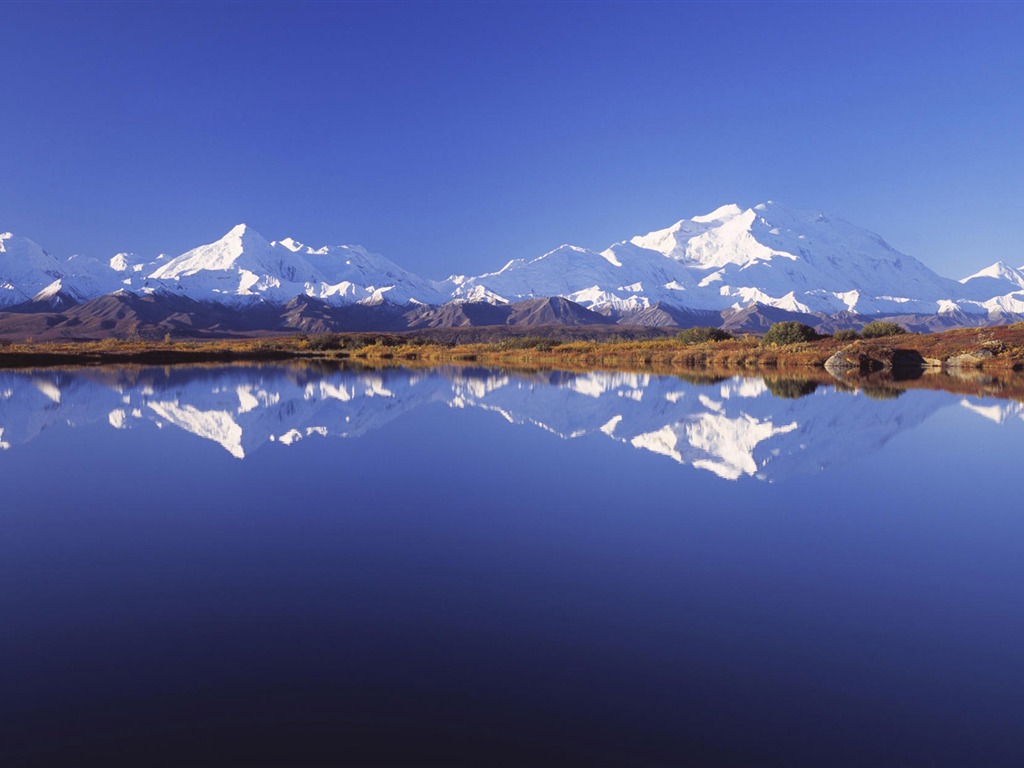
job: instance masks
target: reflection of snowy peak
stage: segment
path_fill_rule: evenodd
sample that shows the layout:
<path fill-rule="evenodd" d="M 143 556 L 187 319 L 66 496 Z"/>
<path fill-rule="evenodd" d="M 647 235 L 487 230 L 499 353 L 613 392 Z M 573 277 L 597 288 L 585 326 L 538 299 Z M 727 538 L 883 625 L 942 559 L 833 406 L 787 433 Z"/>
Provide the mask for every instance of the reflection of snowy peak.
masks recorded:
<path fill-rule="evenodd" d="M 49 426 L 106 423 L 119 430 L 151 424 L 161 428 L 172 426 L 214 442 L 237 458 L 243 458 L 267 442 L 290 444 L 313 435 L 354 437 L 380 426 L 437 395 L 437 382 L 386 373 L 341 374 L 315 377 L 293 369 L 227 368 L 214 372 L 191 369 L 150 370 L 130 381 L 108 371 L 94 378 L 92 371 L 74 375 L 61 372 L 30 375 L 6 372 L 0 375 L 0 437 L 7 447 L 33 439 Z"/>
<path fill-rule="evenodd" d="M 941 406 L 957 402 L 941 392 L 911 392 L 897 399 L 879 400 L 826 387 L 795 390 L 805 395 L 794 400 L 792 383 L 736 378 L 712 385 L 692 385 L 673 378 L 627 373 L 545 373 L 520 376 L 482 370 L 335 372 L 315 373 L 297 368 L 230 368 L 216 369 L 149 369 L 137 374 L 114 370 L 36 373 L 0 372 L 0 449 L 31 440 L 52 425 L 106 424 L 119 430 L 147 425 L 179 429 L 213 442 L 240 460 L 267 443 L 290 445 L 313 436 L 358 437 L 427 402 L 494 413 L 510 423 L 537 427 L 565 439 L 589 438 L 614 441 L 734 480 L 745 476 L 774 481 L 793 474 L 817 471 L 878 450 L 894 435 L 916 426 Z M 979 404 L 963 401 L 964 406 L 996 422 L 1024 414 L 1021 404 Z"/>
<path fill-rule="evenodd" d="M 1024 422 L 1024 403 L 1015 402 L 1011 403 L 982 403 L 974 402 L 970 399 L 964 398 L 960 403 L 962 407 L 997 424 L 1002 424 L 1015 418 L 1019 418 Z"/>
<path fill-rule="evenodd" d="M 243 458 L 268 441 L 289 445 L 309 436 L 354 437 L 383 425 L 408 410 L 434 397 L 434 389 L 428 385 L 409 390 L 410 379 L 376 372 L 355 377 L 350 374 L 331 376 L 282 375 L 282 369 L 245 369 L 221 376 L 214 382 L 205 381 L 197 385 L 188 379 L 171 387 L 153 386 L 138 401 L 133 397 L 123 412 L 131 410 L 135 419 L 172 425 L 218 444 L 237 458 Z M 119 417 L 122 427 L 131 425 L 132 419 Z"/>
<path fill-rule="evenodd" d="M 520 380 L 464 404 L 499 411 L 511 422 L 536 425 L 567 439 L 602 433 L 616 440 L 731 479 L 747 476 L 773 481 L 794 474 L 818 471 L 880 449 L 892 436 L 915 426 L 950 399 L 941 392 L 917 392 L 905 398 L 879 401 L 823 387 L 800 399 L 778 399 L 761 379 L 733 379 L 711 387 L 685 384 L 673 378 L 630 374 L 589 373 L 584 375 L 550 374 L 554 386 Z"/>
<path fill-rule="evenodd" d="M 799 428 L 796 422 L 777 426 L 770 420 L 764 421 L 745 415 L 735 419 L 719 413 L 704 413 L 690 417 L 675 425 L 667 425 L 656 431 L 635 436 L 629 441 L 633 446 L 668 456 L 680 462 L 711 471 L 723 478 L 733 480 L 743 475 L 757 475 L 758 463 L 754 455 L 755 450 L 761 443 Z"/>

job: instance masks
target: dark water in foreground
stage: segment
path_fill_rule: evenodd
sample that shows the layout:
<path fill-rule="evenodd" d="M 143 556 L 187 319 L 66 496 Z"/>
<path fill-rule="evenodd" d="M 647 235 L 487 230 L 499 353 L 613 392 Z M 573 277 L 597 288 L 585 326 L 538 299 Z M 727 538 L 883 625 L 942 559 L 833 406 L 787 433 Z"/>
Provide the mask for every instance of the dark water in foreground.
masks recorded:
<path fill-rule="evenodd" d="M 0 765 L 1019 765 L 1024 751 L 1024 507 L 1021 490 L 1024 405 L 923 391 L 883 400 L 824 387 L 768 386 L 755 378 L 696 385 L 670 378 L 617 374 L 514 376 L 489 371 L 364 373 L 232 368 L 0 374 Z"/>

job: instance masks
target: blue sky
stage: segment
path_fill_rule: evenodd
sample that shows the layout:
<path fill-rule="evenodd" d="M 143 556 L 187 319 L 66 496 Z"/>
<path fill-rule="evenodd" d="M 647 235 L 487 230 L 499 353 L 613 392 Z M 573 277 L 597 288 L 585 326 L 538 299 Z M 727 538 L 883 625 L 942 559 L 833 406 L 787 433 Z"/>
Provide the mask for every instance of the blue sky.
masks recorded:
<path fill-rule="evenodd" d="M 272 240 L 291 235 L 311 244 L 359 243 L 429 277 L 496 268 L 512 257 L 534 257 L 564 242 L 598 248 L 734 201 L 747 207 L 770 198 L 795 207 L 826 210 L 872 230 L 944 274 L 958 278 L 998 259 L 1024 265 L 1024 3 L 519 3 L 253 3 L 0 3 L 0 228 L 33 238 L 58 255 L 181 252 L 246 221 Z"/>

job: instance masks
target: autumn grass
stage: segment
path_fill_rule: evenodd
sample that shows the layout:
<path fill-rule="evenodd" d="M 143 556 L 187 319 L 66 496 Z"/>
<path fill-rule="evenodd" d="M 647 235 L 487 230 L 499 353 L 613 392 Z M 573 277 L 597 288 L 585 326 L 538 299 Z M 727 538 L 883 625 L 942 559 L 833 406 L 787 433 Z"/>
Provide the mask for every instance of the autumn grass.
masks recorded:
<path fill-rule="evenodd" d="M 374 345 L 353 350 L 352 358 L 373 361 L 417 362 L 430 364 L 469 363 L 502 366 L 514 365 L 536 368 L 597 368 L 670 371 L 701 369 L 766 372 L 823 368 L 826 361 L 838 351 L 852 349 L 879 362 L 878 368 L 890 368 L 904 359 L 918 359 L 937 366 L 958 355 L 986 350 L 993 355 L 976 363 L 980 368 L 1006 371 L 1024 369 L 1024 329 L 993 328 L 989 329 L 966 329 L 930 335 L 906 335 L 850 342 L 829 337 L 816 341 L 777 346 L 763 343 L 756 337 L 688 344 L 672 339 L 617 341 L 574 341 L 534 347 L 511 347 L 500 344 L 466 344 L 449 346 L 417 343 L 399 343 L 392 346 Z M 916 352 L 916 358 L 898 356 L 902 352 Z"/>
<path fill-rule="evenodd" d="M 736 376 L 758 376 L 778 397 L 803 397 L 824 385 L 855 390 L 880 399 L 896 397 L 911 389 L 938 389 L 964 395 L 999 397 L 1024 401 L 1024 324 L 994 328 L 961 329 L 928 335 L 912 335 L 852 341 L 827 337 L 818 341 L 780 346 L 767 345 L 755 337 L 687 344 L 673 338 L 644 340 L 561 341 L 542 337 L 516 337 L 492 343 L 444 343 L 398 334 L 319 334 L 250 339 L 158 341 L 109 339 L 95 342 L 19 343 L 0 344 L 0 367 L 38 368 L 115 365 L 122 369 L 159 365 L 289 364 L 313 369 L 336 370 L 339 366 L 377 369 L 393 367 L 486 366 L 521 375 L 554 370 L 583 373 L 599 370 L 670 375 L 695 384 L 711 384 Z M 839 349 L 891 362 L 897 352 L 911 352 L 934 367 L 901 368 L 894 366 L 868 373 L 855 369 L 833 375 L 824 369 L 824 362 Z M 984 351 L 991 355 L 966 368 L 945 368 L 941 364 L 953 356 Z"/>
<path fill-rule="evenodd" d="M 977 368 L 995 371 L 1024 370 L 1024 323 L 1011 326 L 977 329 L 959 329 L 933 334 L 910 334 L 852 341 L 826 337 L 820 340 L 783 345 L 766 344 L 755 336 L 689 344 L 672 337 L 642 340 L 561 341 L 548 338 L 516 337 L 489 343 L 444 343 L 402 334 L 324 334 L 224 340 L 134 340 L 112 339 L 79 342 L 9 343 L 0 344 L 0 367 L 135 363 L 160 364 L 301 359 L 346 360 L 373 365 L 411 365 L 472 364 L 533 370 L 548 369 L 581 370 L 603 369 L 669 373 L 701 371 L 766 373 L 819 370 L 836 351 L 853 352 L 879 362 L 879 367 L 890 369 L 899 352 L 912 352 L 926 364 L 938 366 L 958 355 L 984 353 L 985 358 L 977 361 Z"/>
<path fill-rule="evenodd" d="M 505 347 L 500 344 L 468 344 L 449 346 L 426 344 L 403 344 L 391 347 L 372 346 L 353 351 L 352 358 L 372 361 L 389 360 L 408 362 L 415 361 L 434 364 L 468 362 L 497 366 L 516 365 L 543 368 L 626 368 L 631 370 L 724 368 L 757 370 L 787 368 L 821 367 L 836 348 L 821 343 L 793 345 L 783 349 L 762 345 L 758 339 L 751 337 L 726 341 L 695 344 L 682 344 L 672 339 L 620 341 L 570 341 L 543 347 L 521 348 Z"/>

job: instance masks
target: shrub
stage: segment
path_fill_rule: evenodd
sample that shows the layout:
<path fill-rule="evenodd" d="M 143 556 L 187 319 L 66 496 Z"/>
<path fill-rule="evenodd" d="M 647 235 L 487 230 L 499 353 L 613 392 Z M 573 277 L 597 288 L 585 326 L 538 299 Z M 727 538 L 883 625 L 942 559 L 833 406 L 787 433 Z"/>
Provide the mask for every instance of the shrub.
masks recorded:
<path fill-rule="evenodd" d="M 864 326 L 861 331 L 862 338 L 876 338 L 906 334 L 908 331 L 900 325 L 894 322 L 886 321 L 873 321 Z"/>
<path fill-rule="evenodd" d="M 814 329 L 805 324 L 794 321 L 786 321 L 773 324 L 763 338 L 761 343 L 772 345 L 786 345 L 819 340 L 820 336 Z"/>
<path fill-rule="evenodd" d="M 518 350 L 533 349 L 543 352 L 549 351 L 559 343 L 555 339 L 539 337 L 511 337 L 500 340 L 496 345 L 499 350 Z"/>
<path fill-rule="evenodd" d="M 323 351 L 340 349 L 344 348 L 343 343 L 343 338 L 339 334 L 324 333 L 311 336 L 308 340 L 308 349 L 318 351 Z"/>
<path fill-rule="evenodd" d="M 307 348 L 319 351 L 337 350 L 342 351 L 358 351 L 372 346 L 377 347 L 395 347 L 405 344 L 422 345 L 425 341 L 417 339 L 406 340 L 395 336 L 387 336 L 376 334 L 358 334 L 324 333 L 311 336 L 306 343 Z"/>
<path fill-rule="evenodd" d="M 833 335 L 833 339 L 841 341 L 849 341 L 859 339 L 860 335 L 855 330 L 849 329 L 842 329 L 834 332 Z"/>
<path fill-rule="evenodd" d="M 727 331 L 718 328 L 705 326 L 700 326 L 686 329 L 680 332 L 675 336 L 675 340 L 684 344 L 693 344 L 709 342 L 715 342 L 729 340 L 733 338 L 732 334 Z"/>

